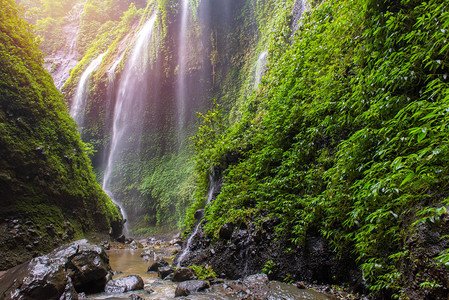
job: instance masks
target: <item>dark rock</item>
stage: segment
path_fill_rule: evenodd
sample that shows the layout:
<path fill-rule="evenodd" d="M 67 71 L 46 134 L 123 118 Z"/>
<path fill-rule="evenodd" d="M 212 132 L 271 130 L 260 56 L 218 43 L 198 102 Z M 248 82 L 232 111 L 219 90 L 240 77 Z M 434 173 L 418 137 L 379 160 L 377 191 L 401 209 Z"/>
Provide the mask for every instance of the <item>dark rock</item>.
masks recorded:
<path fill-rule="evenodd" d="M 260 227 L 255 221 L 248 221 L 242 229 L 233 224 L 225 224 L 220 231 L 220 239 L 214 242 L 201 230 L 195 235 L 190 246 L 191 252 L 183 258 L 182 265 L 210 265 L 216 273 L 229 279 L 243 278 L 249 274 L 254 274 L 260 272 L 268 261 L 273 261 L 274 266 L 269 278 L 275 280 L 282 280 L 288 276 L 297 281 L 325 283 L 331 284 L 338 283 L 349 283 L 361 278 L 361 274 L 351 253 L 347 253 L 342 257 L 338 257 L 336 253 L 326 240 L 317 233 L 309 230 L 303 246 L 294 247 L 287 238 L 277 237 L 275 229 L 280 220 L 267 218 Z M 284 252 L 290 247 L 290 251 Z"/>
<path fill-rule="evenodd" d="M 149 267 L 147 272 L 158 272 L 158 269 L 162 267 L 165 267 L 169 265 L 169 263 L 162 259 L 160 259 L 155 262 Z"/>
<path fill-rule="evenodd" d="M 127 238 L 123 235 L 121 235 L 117 237 L 116 240 L 117 242 L 121 243 L 125 243 L 126 239 Z"/>
<path fill-rule="evenodd" d="M 130 244 L 131 248 L 136 249 L 144 248 L 143 247 L 143 245 L 139 242 L 135 240 L 132 240 Z"/>
<path fill-rule="evenodd" d="M 33 229 L 28 229 L 27 232 L 29 235 L 34 237 L 38 236 L 37 232 Z"/>
<path fill-rule="evenodd" d="M 192 280 L 188 281 L 184 281 L 179 284 L 175 292 L 175 297 L 187 296 L 191 294 L 192 293 L 201 291 L 206 289 L 209 288 L 209 284 L 207 281 L 197 280 Z"/>
<path fill-rule="evenodd" d="M 172 281 L 176 282 L 180 282 L 184 281 L 193 280 L 197 279 L 192 269 L 187 267 L 182 267 L 175 270 Z"/>
<path fill-rule="evenodd" d="M 58 299 L 61 300 L 75 300 L 79 299 L 79 296 L 74 287 L 71 279 L 68 275 L 67 278 L 67 282 L 63 295 Z"/>
<path fill-rule="evenodd" d="M 265 274 L 255 274 L 247 277 L 243 279 L 243 285 L 249 290 L 251 295 L 256 299 L 266 299 L 269 291 L 270 289 L 268 276 Z"/>
<path fill-rule="evenodd" d="M 220 229 L 219 234 L 220 238 L 225 240 L 229 240 L 232 236 L 235 226 L 233 223 L 225 223 Z"/>
<path fill-rule="evenodd" d="M 53 224 L 49 224 L 51 225 L 46 226 L 46 230 L 48 234 L 52 237 L 54 237 L 56 234 L 56 232 Z"/>
<path fill-rule="evenodd" d="M 300 289 L 305 289 L 307 288 L 304 282 L 297 282 L 296 285 L 297 288 Z"/>
<path fill-rule="evenodd" d="M 201 220 L 203 218 L 204 214 L 204 209 L 198 209 L 194 214 L 194 218 L 197 220 Z"/>
<path fill-rule="evenodd" d="M 173 268 L 168 266 L 163 266 L 165 267 L 159 267 L 158 270 L 158 274 L 160 278 L 165 279 L 166 277 L 174 272 Z"/>
<path fill-rule="evenodd" d="M 105 250 L 110 250 L 111 246 L 110 246 L 109 242 L 105 241 L 102 245 Z"/>
<path fill-rule="evenodd" d="M 172 273 L 168 275 L 164 278 L 162 279 L 165 281 L 172 281 L 173 279 L 173 273 Z"/>
<path fill-rule="evenodd" d="M 59 248 L 47 255 L 35 258 L 28 262 L 8 270 L 2 277 L 0 284 L 0 297 L 14 293 L 14 299 L 60 299 L 77 299 L 73 289 L 77 292 L 95 292 L 104 290 L 105 279 L 110 270 L 107 255 L 101 247 L 89 245 L 85 239 Z"/>
<path fill-rule="evenodd" d="M 78 253 L 77 253 L 69 259 L 68 267 L 73 272 L 71 276 L 76 290 L 79 292 L 94 293 L 103 291 L 107 278 L 111 271 L 109 264 L 109 258 L 102 247 L 90 245 L 81 244 L 78 249 Z"/>
<path fill-rule="evenodd" d="M 105 288 L 105 292 L 113 294 L 118 293 L 122 293 L 130 291 L 139 290 L 144 288 L 144 283 L 141 277 L 136 275 L 131 275 L 121 279 L 111 280 L 106 284 Z"/>
<path fill-rule="evenodd" d="M 143 300 L 145 299 L 140 297 L 140 296 L 133 294 L 129 297 L 129 298 L 133 300 Z"/>

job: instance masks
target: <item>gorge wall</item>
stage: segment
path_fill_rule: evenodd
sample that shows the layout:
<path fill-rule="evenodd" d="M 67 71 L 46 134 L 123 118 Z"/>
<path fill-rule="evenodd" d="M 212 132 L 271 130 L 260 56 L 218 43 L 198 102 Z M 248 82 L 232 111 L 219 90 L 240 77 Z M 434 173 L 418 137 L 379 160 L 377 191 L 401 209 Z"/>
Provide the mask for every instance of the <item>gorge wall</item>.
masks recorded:
<path fill-rule="evenodd" d="M 123 220 L 116 207 L 97 183 L 88 156 L 88 148 L 81 140 L 74 121 L 69 116 L 65 102 L 55 86 L 51 77 L 43 67 L 41 55 L 29 24 L 22 19 L 14 1 L 5 0 L 1 2 L 0 67 L 0 253 L 0 269 L 4 270 L 44 252 L 48 252 L 60 244 L 88 235 L 94 234 L 106 237 L 110 234 L 117 236 L 121 234 Z"/>
<path fill-rule="evenodd" d="M 263 270 L 278 279 L 305 280 L 333 283 L 349 282 L 379 298 L 404 297 L 424 299 L 447 299 L 447 265 L 449 261 L 447 231 L 448 179 L 448 58 L 449 6 L 447 1 L 331 0 L 322 1 L 220 0 L 183 1 L 159 0 L 127 5 L 121 18 L 85 19 L 96 30 L 85 30 L 81 42 L 79 62 L 62 89 L 67 102 L 71 106 L 84 73 L 99 56 L 102 62 L 89 75 L 81 135 L 96 151 L 93 160 L 98 178 L 107 178 L 109 192 L 127 213 L 132 234 L 144 234 L 185 227 L 185 235 L 193 234 L 184 256 L 186 263 L 210 264 L 227 276 L 236 277 Z M 137 67 L 130 69 L 142 34 L 152 16 L 156 16 Z M 121 146 L 115 149 L 114 129 L 132 127 L 120 140 Z M 126 108 L 120 104 L 129 95 L 138 102 Z M 261 246 L 267 238 L 276 248 L 272 251 Z M 116 125 L 122 108 L 129 113 Z M 261 252 L 261 259 L 250 259 L 251 252 Z M 122 82 L 129 82 L 132 88 L 123 93 Z M 351 265 L 351 274 L 343 274 L 345 265 Z M 309 260 L 315 250 L 321 259 Z M 282 253 L 290 254 L 292 264 L 286 261 Z M 291 265 L 301 269 L 295 273 Z M 325 271 L 313 273 L 313 268 Z M 85 5 L 97 2 L 88 0 Z"/>
<path fill-rule="evenodd" d="M 258 25 L 263 18 L 268 18 L 264 11 L 268 9 L 265 2 L 240 1 L 149 1 L 147 5 L 139 9 L 132 4 L 119 22 L 115 22 L 108 31 L 99 33 L 74 69 L 62 90 L 70 107 L 78 107 L 80 85 L 84 88 L 82 122 L 78 122 L 83 140 L 91 144 L 96 151 L 93 161 L 98 178 L 103 178 L 103 186 L 117 203 L 126 211 L 129 226 L 134 233 L 143 234 L 152 230 L 175 230 L 180 228 L 188 206 L 193 202 L 195 190 L 195 175 L 190 137 L 197 131 L 198 123 L 197 112 L 206 112 L 212 105 L 215 98 L 229 112 L 241 95 L 250 93 L 254 86 L 255 63 L 260 55 L 257 49 L 260 36 Z M 156 17 L 151 36 L 140 53 L 133 53 L 146 22 L 154 13 Z M 138 60 L 139 69 L 130 66 L 130 60 Z M 113 135 L 120 128 L 122 136 Z M 93 61 L 102 61 L 93 68 Z M 77 111 L 76 119 L 82 120 Z"/>

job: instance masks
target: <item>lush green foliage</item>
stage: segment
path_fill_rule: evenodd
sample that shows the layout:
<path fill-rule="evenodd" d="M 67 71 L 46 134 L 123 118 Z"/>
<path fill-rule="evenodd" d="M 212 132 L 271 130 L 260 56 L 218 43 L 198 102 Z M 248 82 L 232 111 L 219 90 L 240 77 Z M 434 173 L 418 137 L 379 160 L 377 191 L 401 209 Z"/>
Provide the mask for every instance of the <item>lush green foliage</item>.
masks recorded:
<path fill-rule="evenodd" d="M 193 266 L 189 266 L 194 272 L 198 280 L 205 280 L 215 278 L 217 278 L 215 271 L 213 270 L 211 266 L 206 266 L 206 267 L 195 265 L 191 265 Z"/>
<path fill-rule="evenodd" d="M 86 151 L 86 144 L 82 143 L 73 121 L 68 114 L 66 104 L 55 87 L 51 77 L 42 66 L 42 55 L 38 47 L 30 25 L 20 17 L 15 2 L 11 0 L 1 0 L 0 5 L 0 132 L 0 168 L 1 214 L 2 218 L 11 217 L 33 221 L 42 232 L 42 236 L 46 236 L 45 227 L 52 223 L 58 231 L 63 231 L 64 222 L 70 221 L 78 236 L 94 230 L 100 233 L 108 233 L 112 222 L 119 222 L 121 218 L 115 206 L 96 182 Z M 39 247 L 43 250 L 49 250 L 52 245 L 42 243 Z"/>
<path fill-rule="evenodd" d="M 214 168 L 222 168 L 224 184 L 220 196 L 206 209 L 207 231 L 217 234 L 222 225 L 237 218 L 244 219 L 264 211 L 281 220 L 277 228 L 280 235 L 287 236 L 296 244 L 302 244 L 308 231 L 319 231 L 342 253 L 349 251 L 355 253 L 369 285 L 375 292 L 387 289 L 400 292 L 402 281 L 399 261 L 407 255 L 406 239 L 412 235 L 418 224 L 436 221 L 446 213 L 448 168 L 448 56 L 449 4 L 445 1 L 335 1 L 329 0 L 309 10 L 304 16 L 297 32 L 291 39 L 288 18 L 281 16 L 277 22 L 278 30 L 271 33 L 268 69 L 257 92 L 243 104 L 240 120 L 222 133 L 215 131 L 208 120 L 196 138 L 199 181 L 207 181 L 207 173 Z M 225 165 L 230 154 L 240 158 Z M 442 252 L 441 261 L 448 261 Z M 198 188 L 204 193 L 204 184 Z M 197 204 L 204 200 L 198 196 Z M 203 132 L 211 132 L 209 138 Z"/>

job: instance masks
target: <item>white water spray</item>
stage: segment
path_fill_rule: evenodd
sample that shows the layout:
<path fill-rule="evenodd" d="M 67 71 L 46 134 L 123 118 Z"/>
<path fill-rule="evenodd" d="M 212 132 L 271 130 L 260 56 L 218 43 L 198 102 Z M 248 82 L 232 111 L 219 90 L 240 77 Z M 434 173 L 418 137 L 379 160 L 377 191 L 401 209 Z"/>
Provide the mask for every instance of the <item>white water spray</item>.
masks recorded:
<path fill-rule="evenodd" d="M 265 67 L 267 62 L 267 58 L 268 52 L 266 51 L 260 54 L 256 63 L 255 71 L 254 76 L 254 89 L 257 89 L 260 83 L 265 71 Z"/>
<path fill-rule="evenodd" d="M 87 103 L 89 91 L 89 81 L 92 74 L 100 65 L 105 54 L 105 52 L 91 62 L 81 75 L 77 89 L 74 97 L 72 103 L 70 110 L 70 114 L 75 121 L 77 122 L 79 127 L 83 126 Z"/>
<path fill-rule="evenodd" d="M 177 77 L 176 100 L 178 120 L 177 128 L 178 134 L 178 143 L 181 144 L 185 138 L 184 133 L 186 110 L 186 67 L 188 51 L 187 47 L 188 43 L 187 30 L 188 24 L 188 20 L 189 4 L 190 0 L 182 0 L 181 15 L 180 31 L 178 43 L 179 43 L 178 54 L 178 68 Z"/>
<path fill-rule="evenodd" d="M 182 251 L 180 256 L 178 258 L 177 263 L 177 267 L 178 269 L 181 265 L 182 260 L 183 261 L 187 254 L 191 252 L 191 248 L 193 240 L 198 233 L 201 226 L 201 219 L 196 226 L 193 232 L 189 237 L 187 241 L 186 246 Z M 206 205 L 210 203 L 212 201 L 215 191 L 216 191 L 217 183 L 211 180 L 210 181 L 211 185 L 208 192 Z"/>
<path fill-rule="evenodd" d="M 140 133 L 142 124 L 144 107 L 146 96 L 145 88 L 147 84 L 144 76 L 148 66 L 150 43 L 157 15 L 157 11 L 143 26 L 138 34 L 134 45 L 125 65 L 118 87 L 113 119 L 113 123 L 111 144 L 103 179 L 103 189 L 120 208 L 124 218 L 127 219 L 127 215 L 121 204 L 116 202 L 111 191 L 111 182 L 115 166 L 123 160 L 123 151 L 129 143 L 130 137 Z M 125 222 L 125 233 L 129 233 Z M 133 150 L 138 151 L 138 149 Z"/>

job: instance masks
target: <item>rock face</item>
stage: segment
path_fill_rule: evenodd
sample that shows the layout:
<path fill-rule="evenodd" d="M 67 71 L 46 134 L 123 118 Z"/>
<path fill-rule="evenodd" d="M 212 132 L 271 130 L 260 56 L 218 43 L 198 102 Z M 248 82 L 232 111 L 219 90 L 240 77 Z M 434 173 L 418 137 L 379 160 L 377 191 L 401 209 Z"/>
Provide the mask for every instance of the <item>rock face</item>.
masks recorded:
<path fill-rule="evenodd" d="M 185 281 L 180 283 L 177 288 L 175 292 L 175 297 L 187 296 L 191 294 L 191 293 L 198 292 L 204 290 L 209 287 L 209 283 L 207 281 L 197 280 L 191 280 L 189 281 Z"/>
<path fill-rule="evenodd" d="M 90 293 L 103 291 L 108 278 L 112 275 L 108 257 L 103 248 L 89 244 L 85 239 L 57 249 L 48 255 L 37 257 L 28 262 L 7 271 L 0 279 L 0 299 L 59 299 L 62 295 L 66 295 L 64 299 L 77 299 L 77 293 L 85 292 Z"/>
<path fill-rule="evenodd" d="M 136 275 L 131 275 L 124 278 L 115 280 L 111 280 L 106 284 L 105 288 L 105 292 L 110 293 L 122 293 L 130 291 L 139 290 L 144 288 L 144 283 L 141 277 Z"/>
<path fill-rule="evenodd" d="M 224 278 L 235 279 L 247 277 L 248 275 L 260 273 L 268 261 L 272 261 L 270 272 L 270 280 L 282 280 L 288 276 L 294 280 L 301 281 L 325 283 L 350 283 L 357 285 L 361 276 L 356 267 L 353 258 L 337 259 L 337 256 L 325 239 L 316 234 L 309 234 L 306 238 L 305 246 L 299 247 L 291 244 L 288 240 L 276 239 L 275 228 L 277 220 L 267 220 L 260 226 L 256 226 L 254 221 L 247 224 L 225 224 L 219 233 L 219 240 L 213 244 L 211 239 L 200 229 L 191 244 L 190 250 L 183 260 L 183 265 L 210 265 L 219 276 Z M 290 248 L 289 252 L 284 251 Z"/>

